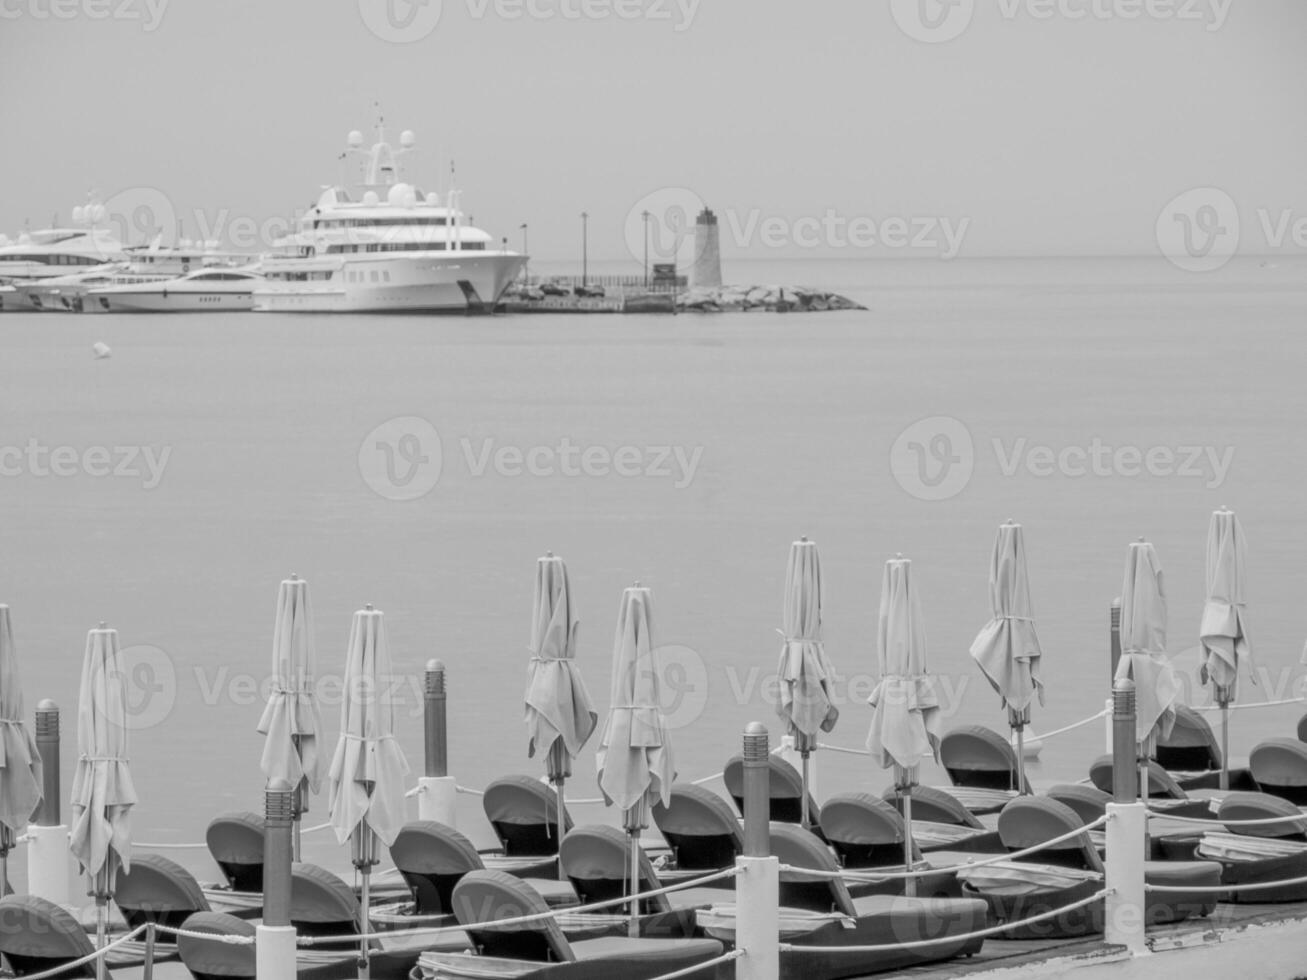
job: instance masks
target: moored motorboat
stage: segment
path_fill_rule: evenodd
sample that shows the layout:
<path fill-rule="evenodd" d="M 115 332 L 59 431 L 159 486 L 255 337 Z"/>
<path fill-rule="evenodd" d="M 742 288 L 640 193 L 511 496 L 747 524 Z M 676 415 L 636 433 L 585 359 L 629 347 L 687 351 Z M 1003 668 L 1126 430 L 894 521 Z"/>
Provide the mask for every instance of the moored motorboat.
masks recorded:
<path fill-rule="evenodd" d="M 98 305 L 104 312 L 239 312 L 254 309 L 254 290 L 264 279 L 254 267 L 224 269 L 207 268 L 176 278 L 99 287 L 88 290 L 84 303 Z"/>

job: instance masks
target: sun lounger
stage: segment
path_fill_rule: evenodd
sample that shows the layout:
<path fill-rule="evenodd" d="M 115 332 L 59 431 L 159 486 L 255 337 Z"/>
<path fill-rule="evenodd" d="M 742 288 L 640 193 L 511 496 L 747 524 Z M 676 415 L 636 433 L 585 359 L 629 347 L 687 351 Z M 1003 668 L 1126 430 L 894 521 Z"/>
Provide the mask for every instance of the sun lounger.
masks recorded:
<path fill-rule="evenodd" d="M 914 840 L 924 853 L 943 850 L 989 853 L 1001 852 L 1002 848 L 996 830 L 987 826 L 950 791 L 932 787 L 918 786 L 913 788 L 911 804 Z M 902 793 L 890 786 L 882 795 L 882 799 L 901 814 L 903 809 Z"/>
<path fill-rule="evenodd" d="M 1261 791 L 1280 797 L 1298 806 L 1307 805 L 1307 743 L 1290 738 L 1274 738 L 1256 745 L 1249 757 L 1253 780 Z"/>
<path fill-rule="evenodd" d="M 1173 775 L 1155 761 L 1150 761 L 1148 768 L 1149 776 L 1148 794 L 1150 807 L 1177 816 L 1207 818 L 1214 818 L 1220 800 L 1224 794 L 1220 791 L 1208 789 L 1197 789 L 1190 792 L 1181 787 Z M 1091 782 L 1098 789 L 1109 794 L 1113 792 L 1113 759 L 1111 755 L 1103 755 L 1094 760 L 1089 771 Z"/>
<path fill-rule="evenodd" d="M 522 924 L 496 927 L 494 921 L 542 913 L 549 909 L 543 898 L 522 880 L 498 871 L 474 871 L 465 876 L 454 889 L 453 904 L 459 924 L 464 927 L 476 952 L 423 952 L 413 976 L 417 980 L 429 977 L 530 980 L 644 980 L 686 969 L 720 956 L 722 944 L 710 939 L 655 939 L 612 936 L 570 942 L 554 919 L 544 919 Z M 701 980 L 712 980 L 713 973 L 704 973 Z"/>
<path fill-rule="evenodd" d="M 663 878 L 673 880 L 678 877 L 694 876 L 732 866 L 737 856 L 743 852 L 743 834 L 739 818 L 726 800 L 710 790 L 699 786 L 678 783 L 672 786 L 668 805 L 657 804 L 652 810 L 653 820 L 671 848 L 671 867 L 660 872 Z"/>
<path fill-rule="evenodd" d="M 486 788 L 482 799 L 484 811 L 501 845 L 499 855 L 483 855 L 487 867 L 528 878 L 557 877 L 557 858 L 561 838 L 573 825 L 570 815 L 565 812 L 565 822 L 560 835 L 557 794 L 552 787 L 531 776 L 516 775 L 497 779 Z"/>
<path fill-rule="evenodd" d="M 95 947 L 85 928 L 64 908 L 41 898 L 27 895 L 10 895 L 0 898 L 0 951 L 16 977 L 21 977 L 57 968 L 95 952 Z M 113 968 L 138 965 L 142 960 L 137 952 L 114 950 L 106 958 L 107 976 L 112 977 Z M 61 974 L 66 977 L 95 978 L 96 974 L 95 962 L 90 962 Z"/>
<path fill-rule="evenodd" d="M 1103 887 L 1103 862 L 1087 831 L 1033 855 L 1000 865 L 957 871 L 966 895 L 982 897 L 989 905 L 991 915 L 998 923 L 1015 922 L 1085 900 Z M 1085 825 L 1074 809 L 1049 797 L 1023 796 L 1012 800 L 999 816 L 999 832 L 1006 848 L 1013 852 L 1044 844 Z M 1071 912 L 1027 926 L 1018 926 L 1002 934 L 1008 939 L 1069 938 L 1095 934 L 1103 930 L 1104 902 L 1100 900 Z M 1206 916 L 1216 905 L 1218 894 L 1194 892 L 1190 893 L 1149 893 L 1144 914 L 1148 925 L 1179 921 L 1194 916 Z M 1220 865 L 1212 862 L 1146 861 L 1144 872 L 1148 883 L 1167 886 L 1211 887 L 1220 885 Z M 1075 874 L 1060 880 L 1049 869 L 1067 869 Z M 1037 866 L 1024 878 L 1023 863 Z"/>
<path fill-rule="evenodd" d="M 1230 821 L 1229 833 L 1209 832 L 1202 835 L 1196 851 L 1200 858 L 1219 862 L 1222 867 L 1222 883 L 1230 885 L 1258 884 L 1307 877 L 1307 816 L 1298 808 L 1284 799 L 1265 793 L 1231 793 L 1221 804 L 1219 819 Z M 1307 901 L 1307 885 L 1300 884 L 1270 888 L 1232 892 L 1229 901 L 1254 904 Z M 1275 817 L 1297 818 L 1281 823 L 1249 827 L 1236 825 L 1238 821 L 1259 820 Z"/>
<path fill-rule="evenodd" d="M 942 737 L 940 744 L 940 759 L 954 786 L 1006 792 L 1015 795 L 1018 791 L 1031 792 L 1028 778 L 1023 788 L 1017 784 L 1019 769 L 1014 749 L 1002 735 L 985 727 L 972 725 L 951 730 Z"/>
<path fill-rule="evenodd" d="M 1177 705 L 1174 725 L 1169 736 L 1158 739 L 1155 758 L 1158 764 L 1173 775 L 1177 783 L 1185 790 L 1220 788 L 1222 757 L 1218 740 L 1212 728 L 1202 714 L 1185 705 Z M 1251 774 L 1246 766 L 1231 769 L 1229 775 L 1229 789 L 1250 790 L 1255 788 Z"/>

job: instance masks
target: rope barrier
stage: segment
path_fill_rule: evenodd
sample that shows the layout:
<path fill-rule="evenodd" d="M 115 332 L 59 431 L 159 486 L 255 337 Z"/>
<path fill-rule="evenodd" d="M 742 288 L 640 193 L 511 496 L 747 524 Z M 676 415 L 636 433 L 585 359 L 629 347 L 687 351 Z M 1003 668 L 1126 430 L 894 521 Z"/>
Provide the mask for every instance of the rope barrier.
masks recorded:
<path fill-rule="evenodd" d="M 235 935 L 204 931 L 195 931 L 172 927 L 155 923 L 156 931 L 172 935 L 179 938 L 187 938 L 205 940 L 214 940 L 233 945 L 254 945 L 256 937 Z"/>
<path fill-rule="evenodd" d="M 148 925 L 141 925 L 131 932 L 80 958 L 50 969 L 36 973 L 24 974 L 24 980 L 43 980 L 68 973 L 96 960 L 105 957 L 114 950 L 135 939 L 147 930 Z"/>
<path fill-rule="evenodd" d="M 983 867 L 1013 861 L 1042 851 L 1077 837 L 1106 824 L 1111 817 L 1105 815 L 1084 826 L 1026 849 L 1015 851 L 960 865 L 929 868 L 915 871 L 891 872 L 826 871 L 787 865 L 782 865 L 780 870 L 830 879 L 840 879 L 871 883 L 879 883 L 891 880 L 918 878 Z"/>
<path fill-rule="evenodd" d="M 1224 827 L 1247 827 L 1270 826 L 1287 823 L 1299 823 L 1307 821 L 1307 814 L 1300 813 L 1296 815 L 1245 820 L 1227 820 L 1191 817 L 1170 814 L 1165 811 L 1149 809 L 1148 814 L 1150 818 L 1194 824 Z"/>
<path fill-rule="evenodd" d="M 1307 877 L 1298 877 L 1292 879 L 1252 884 L 1208 886 L 1172 886 L 1145 884 L 1145 891 L 1159 893 L 1233 893 L 1237 892 L 1261 890 L 1278 887 L 1307 884 Z"/>
<path fill-rule="evenodd" d="M 204 849 L 208 847 L 207 842 L 193 843 L 156 842 L 137 841 L 133 840 L 131 845 L 148 850 Z M 328 829 L 332 826 L 329 822 L 301 829 L 301 834 L 313 833 Z M 31 838 L 26 837 L 18 839 L 24 841 Z"/>
<path fill-rule="evenodd" d="M 868 756 L 871 754 L 868 750 L 862 749 L 855 749 L 818 742 L 818 748 L 839 753 L 863 756 Z"/>
<path fill-rule="evenodd" d="M 465 925 L 394 930 L 361 934 L 318 937 L 299 937 L 300 946 L 346 943 L 381 937 L 389 938 L 407 935 L 434 935 L 466 932 L 468 928 L 493 928 L 497 929 L 543 921 L 565 915 L 570 916 L 628 904 L 703 885 L 738 875 L 740 870 L 733 867 L 715 873 L 640 893 L 583 905 L 566 907 L 511 918 L 492 920 Z"/>
<path fill-rule="evenodd" d="M 459 793 L 481 797 L 484 796 L 484 792 L 460 785 L 457 785 L 455 790 Z"/>
<path fill-rule="evenodd" d="M 1038 734 L 1038 739 L 1045 740 L 1072 731 L 1108 716 L 1110 712 L 1105 708 L 1097 713 L 1082 720 L 1051 732 Z"/>
<path fill-rule="evenodd" d="M 858 946 L 808 946 L 785 943 L 780 944 L 779 948 L 784 951 L 821 951 L 825 953 L 878 953 L 950 943 L 959 943 L 974 939 L 1007 932 L 1018 927 L 1043 921 L 1079 909 L 1103 899 L 1108 893 L 1108 889 L 1102 889 L 1089 897 L 1056 909 L 1020 920 L 955 936 L 947 936 L 936 939 L 910 941 L 891 944 Z"/>
<path fill-rule="evenodd" d="M 1274 707 L 1286 705 L 1307 703 L 1307 696 L 1273 701 L 1246 703 L 1235 703 L 1228 706 L 1230 711 L 1256 709 Z M 1220 705 L 1214 705 L 1197 706 L 1194 710 L 1201 711 L 1220 711 Z"/>

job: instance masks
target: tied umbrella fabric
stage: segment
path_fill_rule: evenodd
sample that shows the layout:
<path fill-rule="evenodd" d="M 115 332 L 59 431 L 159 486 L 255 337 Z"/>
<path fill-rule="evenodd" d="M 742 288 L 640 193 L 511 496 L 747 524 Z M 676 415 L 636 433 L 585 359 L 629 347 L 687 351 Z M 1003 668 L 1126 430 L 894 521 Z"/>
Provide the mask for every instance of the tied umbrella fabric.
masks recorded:
<path fill-rule="evenodd" d="M 1247 665 L 1252 655 L 1247 629 L 1244 588 L 1246 551 L 1242 527 L 1233 511 L 1221 510 L 1213 513 L 1209 526 L 1206 555 L 1207 599 L 1202 612 L 1200 637 L 1203 653 L 1202 682 L 1214 685 L 1217 703 L 1228 703 L 1234 699 L 1240 665 Z"/>
<path fill-rule="evenodd" d="M 782 620 L 784 643 L 779 659 L 780 699 L 778 714 L 786 721 L 788 732 L 795 739 L 795 749 L 808 753 L 816 748 L 819 733 L 832 731 L 840 714 L 831 699 L 835 672 L 825 652 L 822 640 L 822 584 L 820 560 L 815 543 L 804 540 L 792 543 L 787 569 Z"/>
<path fill-rule="evenodd" d="M 42 763 L 32 732 L 25 725 L 25 708 L 17 662 L 9 606 L 0 604 L 0 835 L 8 832 L 10 841 L 25 830 L 42 799 Z"/>
<path fill-rule="evenodd" d="M 566 564 L 559 557 L 545 557 L 537 562 L 531 633 L 531 659 L 525 696 L 525 720 L 528 731 L 528 757 L 534 757 L 537 752 L 547 755 L 551 764 L 560 763 L 565 771 L 548 773 L 552 779 L 570 776 L 570 761 L 576 758 L 595 729 L 598 717 L 575 661 L 576 640 L 579 623 L 572 601 Z M 563 752 L 550 753 L 556 743 L 561 743 Z"/>
<path fill-rule="evenodd" d="M 1001 698 L 1013 725 L 1029 723 L 1029 707 L 1036 698 L 1043 704 L 1044 688 L 1039 674 L 1042 652 L 1036 632 L 1030 590 L 1023 530 L 1020 524 L 1008 523 L 999 527 L 991 559 L 989 580 L 992 620 L 977 634 L 969 653 Z"/>
<path fill-rule="evenodd" d="M 869 699 L 874 714 L 865 746 L 884 769 L 894 766 L 910 772 L 928 757 L 938 760 L 940 729 L 939 707 L 933 680 L 927 672 L 925 631 L 918 597 L 913 585 L 911 562 L 905 559 L 887 561 L 883 580 L 878 633 L 878 657 L 881 679 Z"/>
<path fill-rule="evenodd" d="M 670 738 L 660 706 L 660 687 L 653 651 L 651 592 L 644 588 L 627 588 L 623 595 L 614 643 L 611 703 L 597 755 L 598 783 L 606 802 L 623 810 L 642 827 L 649 807 L 659 802 L 668 805 L 675 775 Z"/>
<path fill-rule="evenodd" d="M 1165 653 L 1167 638 L 1167 602 L 1160 560 L 1153 545 L 1147 542 L 1138 542 L 1131 545 L 1125 571 L 1122 593 L 1121 620 L 1122 656 L 1116 672 L 1116 679 L 1132 679 L 1136 686 L 1136 740 L 1143 743 L 1156 734 L 1168 737 L 1174 724 L 1181 684 Z"/>
<path fill-rule="evenodd" d="M 346 659 L 340 737 L 329 771 L 329 820 L 341 844 L 363 823 L 387 846 L 391 845 L 405 821 L 405 780 L 410 768 L 394 735 L 394 707 L 391 694 L 393 671 L 387 646 L 383 614 L 373 609 L 355 612 Z"/>
<path fill-rule="evenodd" d="M 258 731 L 266 736 L 261 763 L 262 772 L 270 779 L 285 779 L 292 787 L 306 787 L 316 793 L 321 784 L 322 767 L 318 739 L 323 727 L 313 687 L 316 667 L 313 614 L 307 582 L 299 579 L 282 581 L 279 591 L 272 651 L 273 689 L 258 726 Z"/>
<path fill-rule="evenodd" d="M 112 893 L 119 864 L 124 871 L 130 871 L 130 816 L 137 799 L 128 763 L 127 710 L 117 631 L 97 628 L 88 632 L 78 704 L 78 759 L 72 785 L 73 820 L 69 847 L 91 877 L 107 871 L 105 884 Z"/>

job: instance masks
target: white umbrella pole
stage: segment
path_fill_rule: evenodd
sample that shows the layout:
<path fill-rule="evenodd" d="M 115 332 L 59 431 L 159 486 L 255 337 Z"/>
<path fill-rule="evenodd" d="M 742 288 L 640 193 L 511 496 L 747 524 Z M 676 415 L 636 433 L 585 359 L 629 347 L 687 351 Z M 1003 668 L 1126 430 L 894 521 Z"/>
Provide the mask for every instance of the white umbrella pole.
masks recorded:
<path fill-rule="evenodd" d="M 369 942 L 370 912 L 370 867 L 366 866 L 360 870 L 362 875 L 361 890 L 361 897 L 362 911 L 360 933 L 360 977 L 366 980 L 370 977 Z"/>
<path fill-rule="evenodd" d="M 97 950 L 102 950 L 107 943 L 107 903 L 109 863 L 112 859 L 112 854 L 107 854 L 104 865 L 96 874 L 94 880 L 95 885 Z M 96 974 L 97 980 L 106 980 L 105 956 L 101 956 L 96 959 Z"/>
<path fill-rule="evenodd" d="M 1017 776 L 1018 784 L 1016 788 L 1019 795 L 1024 795 L 1025 791 L 1026 783 L 1024 768 L 1024 725 L 1019 725 L 1015 727 L 1016 739 L 1016 758 Z"/>
<path fill-rule="evenodd" d="M 801 822 L 803 827 L 807 828 L 810 824 L 809 799 L 809 758 L 810 754 L 808 750 L 804 750 L 801 755 L 802 765 L 802 778 Z"/>
<path fill-rule="evenodd" d="M 1221 749 L 1222 761 L 1219 788 L 1224 791 L 1229 790 L 1229 700 L 1223 698 L 1221 702 Z"/>
<path fill-rule="evenodd" d="M 913 848 L 911 786 L 906 784 L 903 789 L 904 850 L 904 871 L 911 871 L 913 866 Z M 915 897 L 917 891 L 915 878 L 904 878 L 904 895 L 910 897 Z"/>
<path fill-rule="evenodd" d="M 628 926 L 628 934 L 630 938 L 639 938 L 639 900 L 633 896 L 638 895 L 640 890 L 639 873 L 639 830 L 630 830 L 630 893 L 633 897 L 630 904 L 630 918 Z"/>

